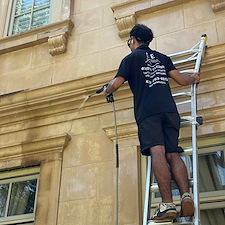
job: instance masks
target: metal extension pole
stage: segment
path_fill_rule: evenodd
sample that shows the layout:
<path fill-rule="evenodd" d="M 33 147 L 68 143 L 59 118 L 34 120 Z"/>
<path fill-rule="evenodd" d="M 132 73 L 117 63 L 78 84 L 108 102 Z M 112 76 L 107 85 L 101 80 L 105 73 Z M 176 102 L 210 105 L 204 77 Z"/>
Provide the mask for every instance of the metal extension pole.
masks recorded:
<path fill-rule="evenodd" d="M 199 193 L 199 176 L 198 157 L 198 153 L 196 136 L 197 136 L 196 128 L 197 124 L 196 117 L 197 119 L 197 111 L 196 90 L 197 86 L 196 84 L 192 84 L 191 88 L 192 98 L 191 104 L 192 122 L 192 143 L 193 153 L 192 157 L 193 161 L 193 191 L 195 207 L 194 218 L 194 224 L 196 225 L 200 225 L 200 212 Z M 198 72 L 200 68 L 203 52 L 205 48 L 205 44 L 207 37 L 206 35 L 202 35 L 201 41 L 200 42 L 199 51 L 195 66 L 195 72 Z"/>
<path fill-rule="evenodd" d="M 116 210 L 115 221 L 115 225 L 118 225 L 119 223 L 119 192 L 118 188 L 119 184 L 119 151 L 118 140 L 117 123 L 116 113 L 114 99 L 112 94 L 108 95 L 110 96 L 106 96 L 106 99 L 108 103 L 112 103 L 113 112 L 114 118 L 115 138 L 115 142 L 116 158 Z"/>
<path fill-rule="evenodd" d="M 143 221 L 143 225 L 147 225 L 148 217 L 148 212 L 150 192 L 151 179 L 150 175 L 151 177 L 151 156 L 148 156 L 147 159 L 147 166 L 146 183 L 145 197 L 144 208 L 144 212 Z"/>
<path fill-rule="evenodd" d="M 115 135 L 115 141 L 116 157 L 116 215 L 115 224 L 118 225 L 119 221 L 118 222 L 119 216 L 119 189 L 118 191 L 119 182 L 118 184 L 119 178 L 119 153 L 118 149 L 119 151 L 118 144 L 118 139 L 117 124 L 116 113 L 114 101 L 112 102 L 114 118 Z"/>

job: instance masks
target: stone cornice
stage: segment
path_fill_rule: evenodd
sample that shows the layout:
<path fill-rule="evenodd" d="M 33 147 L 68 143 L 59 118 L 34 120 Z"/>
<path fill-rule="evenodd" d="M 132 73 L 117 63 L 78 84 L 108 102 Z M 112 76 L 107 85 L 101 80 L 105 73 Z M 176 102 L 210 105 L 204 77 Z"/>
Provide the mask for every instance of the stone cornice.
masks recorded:
<path fill-rule="evenodd" d="M 48 161 L 55 160 L 59 157 L 61 157 L 56 153 L 62 153 L 63 151 L 66 147 L 71 138 L 68 134 L 61 134 L 61 135 L 49 137 L 41 139 L 35 139 L 28 141 L 12 145 L 6 146 L 1 146 L 0 149 L 0 169 L 4 168 L 3 164 L 10 162 L 14 160 L 20 160 L 30 156 L 32 163 L 39 164 L 43 161 Z M 55 153 L 56 157 L 53 157 Z"/>
<path fill-rule="evenodd" d="M 123 3 L 117 4 L 111 7 L 114 13 L 115 17 L 116 18 L 120 18 L 129 15 L 133 13 L 137 14 L 138 16 L 151 12 L 155 12 L 160 10 L 165 9 L 169 7 L 172 7 L 189 2 L 194 0 L 160 0 L 162 1 L 154 0 L 131 0 Z"/>
<path fill-rule="evenodd" d="M 185 3 L 189 2 L 194 0 L 160 0 L 162 1 L 154 0 L 130 0 L 123 3 L 118 4 L 111 7 L 112 8 L 119 32 L 118 33 L 120 37 L 124 37 L 128 35 L 131 29 L 136 23 L 136 19 L 137 17 L 145 14 L 154 12 L 179 5 Z"/>
<path fill-rule="evenodd" d="M 136 122 L 132 121 L 134 122 L 123 124 L 121 124 L 117 126 L 117 131 L 119 139 L 122 140 L 137 138 L 137 127 Z M 105 131 L 107 135 L 111 140 L 115 141 L 115 130 L 114 126 L 109 127 L 103 128 Z"/>
<path fill-rule="evenodd" d="M 72 101 L 77 101 L 78 105 L 74 105 L 74 108 L 78 107 L 81 102 L 84 98 L 86 96 L 94 92 L 100 87 L 106 83 L 114 76 L 116 71 L 112 71 L 102 74 L 94 75 L 92 76 L 54 85 L 49 86 L 38 89 L 19 91 L 14 93 L 10 93 L 0 96 L 0 116 L 10 116 L 10 114 L 13 114 L 13 110 L 15 110 L 19 113 L 25 111 L 29 108 L 30 110 L 44 108 L 52 106 L 53 102 L 57 104 L 61 103 L 62 100 L 65 105 L 66 99 L 73 98 Z"/>
<path fill-rule="evenodd" d="M 50 24 L 45 26 L 34 29 L 18 34 L 2 38 L 0 38 L 0 54 L 8 53 L 14 51 L 22 49 L 40 44 L 49 42 L 50 51 L 49 49 L 50 54 L 54 55 L 63 53 L 66 51 L 67 39 L 67 38 L 71 33 L 73 26 L 73 22 L 69 19 L 53 23 Z"/>

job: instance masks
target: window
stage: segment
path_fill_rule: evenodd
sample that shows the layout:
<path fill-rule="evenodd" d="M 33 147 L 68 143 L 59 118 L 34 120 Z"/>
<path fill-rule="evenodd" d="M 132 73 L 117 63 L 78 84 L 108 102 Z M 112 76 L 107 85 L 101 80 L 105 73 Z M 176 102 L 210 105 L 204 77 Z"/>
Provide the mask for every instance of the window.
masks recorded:
<path fill-rule="evenodd" d="M 199 155 L 198 159 L 199 167 L 199 184 L 200 200 L 201 218 L 202 224 L 207 225 L 219 225 L 225 223 L 225 211 L 224 207 L 225 201 L 225 145 L 217 145 L 219 146 L 203 147 L 199 148 Z M 188 171 L 192 178 L 192 155 L 187 155 L 181 157 L 187 166 Z M 161 201 L 161 197 L 159 192 L 157 192 L 152 195 L 153 207 Z M 174 202 L 179 205 L 180 200 L 179 191 L 180 190 L 176 189 L 172 191 Z M 146 164 L 146 159 L 143 158 L 142 163 Z M 144 164 L 143 168 L 146 170 L 146 166 Z"/>
<path fill-rule="evenodd" d="M 57 0 L 4 0 L 5 4 L 1 4 L 1 8 L 0 13 L 3 19 L 0 23 L 5 24 L 0 27 L 0 55 L 3 54 L 38 45 L 41 43 L 49 43 L 49 53 L 52 55 L 57 55 L 66 52 L 67 40 L 68 36 L 70 36 L 72 29 L 74 25 L 71 19 L 71 16 L 73 1 Z"/>
<path fill-rule="evenodd" d="M 38 183 L 38 174 L 25 175 L 14 177 L 9 177 L 11 174 L 9 173 L 8 178 L 0 179 L 0 224 L 27 224 L 33 224 L 35 212 L 37 195 Z"/>
<path fill-rule="evenodd" d="M 200 216 L 201 218 L 201 224 L 208 225 L 220 225 L 225 224 L 225 208 L 215 208 L 217 209 L 201 210 Z"/>
<path fill-rule="evenodd" d="M 9 30 L 7 35 L 11 35 L 27 31 L 36 28 L 47 25 L 49 23 L 50 7 L 50 1 L 52 0 L 14 0 L 13 3 L 12 8 L 12 12 Z"/>

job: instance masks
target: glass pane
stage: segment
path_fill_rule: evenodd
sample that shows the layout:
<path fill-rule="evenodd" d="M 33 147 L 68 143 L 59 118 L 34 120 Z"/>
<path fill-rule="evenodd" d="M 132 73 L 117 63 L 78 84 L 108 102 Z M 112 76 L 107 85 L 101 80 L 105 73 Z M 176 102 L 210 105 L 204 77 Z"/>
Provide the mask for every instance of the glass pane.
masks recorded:
<path fill-rule="evenodd" d="M 50 6 L 50 0 L 35 0 L 34 3 L 34 9 L 36 9 Z"/>
<path fill-rule="evenodd" d="M 9 184 L 3 184 L 1 185 L 0 186 L 0 217 L 4 217 L 5 212 L 6 208 L 7 197 L 8 195 Z"/>
<path fill-rule="evenodd" d="M 26 14 L 15 18 L 13 28 L 12 34 L 15 34 L 23 32 L 29 30 L 30 20 L 31 14 Z"/>
<path fill-rule="evenodd" d="M 225 190 L 225 167 L 224 156 L 224 152 L 219 151 L 214 153 L 199 156 L 199 168 L 200 174 L 199 178 L 200 178 L 199 182 L 200 186 L 200 192 L 210 191 Z"/>
<path fill-rule="evenodd" d="M 199 186 L 200 192 L 214 191 L 221 190 L 225 190 L 225 161 L 224 152 L 220 151 L 216 152 L 200 155 L 199 156 L 198 160 L 199 164 Z M 192 163 L 192 158 L 193 157 L 189 156 L 188 161 L 190 165 L 190 171 L 192 178 L 193 176 Z M 181 158 L 185 161 L 183 157 Z"/>
<path fill-rule="evenodd" d="M 198 161 L 199 163 L 199 188 L 200 192 L 215 191 L 221 190 L 225 190 L 225 163 L 224 158 L 225 160 L 224 152 L 222 151 L 217 151 L 219 152 L 208 153 L 210 154 L 199 155 Z M 192 178 L 193 176 L 192 163 L 192 156 L 188 156 L 188 162 L 190 165 L 190 171 Z M 172 191 L 173 196 L 174 195 L 179 195 L 179 191 L 180 190 L 176 189 Z M 160 197 L 160 193 L 156 191 L 155 196 L 156 197 Z M 186 163 L 186 161 L 185 157 L 181 157 L 185 163 Z"/>
<path fill-rule="evenodd" d="M 32 213 L 34 212 L 34 207 L 36 188 L 37 180 L 31 180 L 29 181 L 28 181 L 13 183 L 12 186 L 11 196 L 9 205 L 8 216 L 18 215 Z"/>
<path fill-rule="evenodd" d="M 225 224 L 225 209 L 213 209 L 209 210 L 205 210 L 201 211 L 200 215 L 201 219 L 201 224 L 206 225 L 220 225 Z"/>
<path fill-rule="evenodd" d="M 16 13 L 14 14 L 18 15 L 29 12 L 31 11 L 32 7 L 33 0 L 17 0 L 16 5 Z"/>
<path fill-rule="evenodd" d="M 49 14 L 49 10 L 50 12 L 49 8 L 44 8 L 46 9 L 42 9 L 34 12 L 33 15 L 31 29 L 32 29 L 43 26 L 48 24 Z"/>

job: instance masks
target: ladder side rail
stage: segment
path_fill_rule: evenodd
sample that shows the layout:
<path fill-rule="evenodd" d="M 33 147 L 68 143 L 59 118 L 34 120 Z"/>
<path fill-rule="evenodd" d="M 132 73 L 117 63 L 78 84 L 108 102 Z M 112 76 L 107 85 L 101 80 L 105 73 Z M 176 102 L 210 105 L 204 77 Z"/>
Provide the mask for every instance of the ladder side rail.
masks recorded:
<path fill-rule="evenodd" d="M 199 198 L 199 192 L 198 194 L 199 186 L 198 165 L 198 154 L 197 145 L 196 134 L 197 136 L 196 127 L 196 88 L 196 84 L 193 84 L 192 87 L 192 95 L 193 93 L 191 105 L 192 123 L 192 148 L 193 152 L 192 156 L 193 166 L 193 188 L 194 206 L 195 209 L 194 214 L 194 224 L 196 225 L 200 225 L 199 216 L 200 218 L 200 214 L 199 205 L 200 207 Z"/>
<path fill-rule="evenodd" d="M 192 83 L 191 87 L 192 97 L 191 96 L 192 101 L 191 105 L 192 123 L 192 145 L 193 153 L 192 157 L 193 163 L 193 190 L 195 210 L 194 215 L 194 224 L 196 225 L 200 225 L 200 211 L 199 192 L 199 176 L 198 157 L 197 140 L 197 136 L 196 127 L 197 123 L 196 119 L 197 115 L 197 103 L 196 99 L 197 91 L 197 85 Z M 196 61 L 195 68 L 195 72 L 198 72 L 200 68 L 201 63 L 203 54 L 205 49 L 206 37 L 204 36 L 205 37 L 202 36 L 200 43 L 198 56 Z"/>
<path fill-rule="evenodd" d="M 147 225 L 148 219 L 148 212 L 149 204 L 152 205 L 149 202 L 150 189 L 151 181 L 151 156 L 148 156 L 147 159 L 147 165 L 146 182 L 145 199 L 144 206 L 143 223 L 143 225 Z"/>

